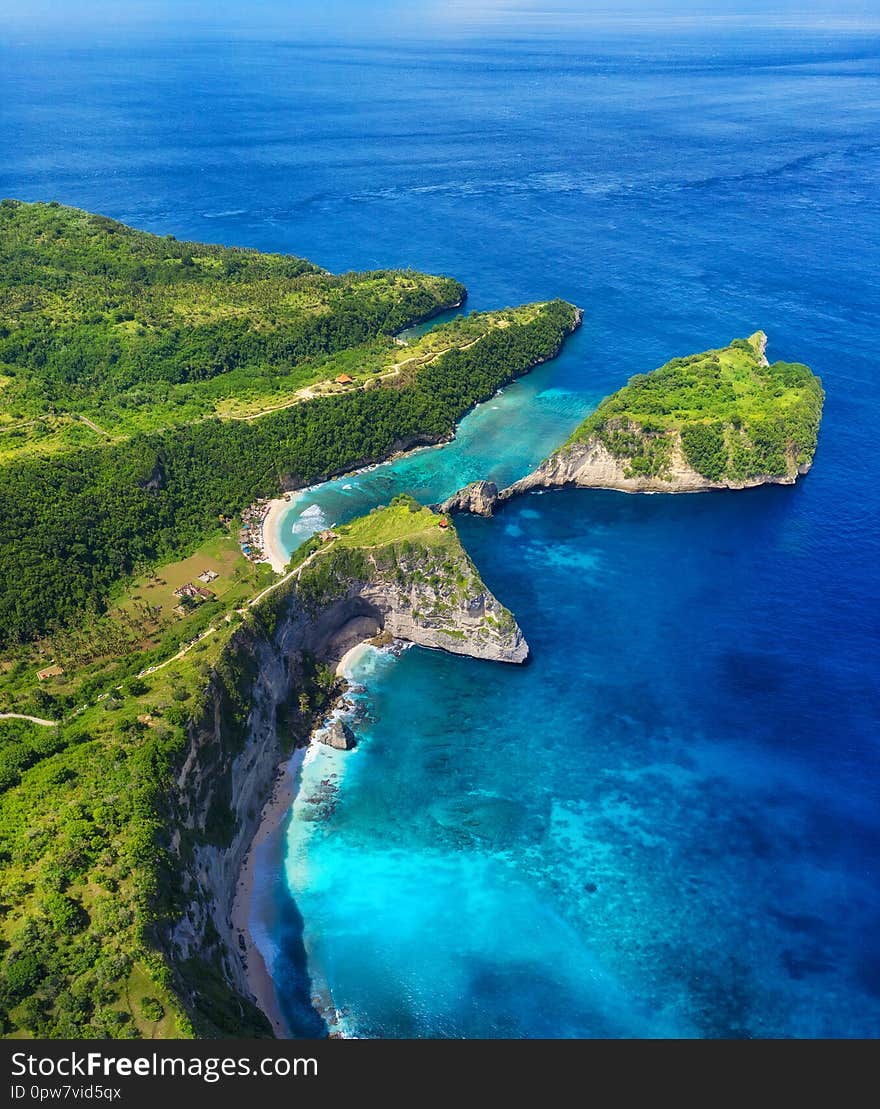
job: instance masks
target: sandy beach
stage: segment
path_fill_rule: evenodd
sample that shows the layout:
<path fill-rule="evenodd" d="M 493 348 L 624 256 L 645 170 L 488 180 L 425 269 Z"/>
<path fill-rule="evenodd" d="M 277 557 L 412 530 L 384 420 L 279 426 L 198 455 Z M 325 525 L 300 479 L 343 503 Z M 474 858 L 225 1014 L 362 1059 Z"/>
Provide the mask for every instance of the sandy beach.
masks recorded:
<path fill-rule="evenodd" d="M 254 884 L 258 851 L 267 841 L 280 834 L 281 823 L 289 810 L 295 794 L 294 778 L 305 752 L 299 751 L 281 767 L 270 799 L 263 810 L 258 828 L 249 848 L 240 873 L 231 915 L 234 932 L 242 935 L 245 943 L 246 977 L 250 991 L 261 1009 L 269 1019 L 276 1036 L 289 1039 L 291 1034 L 281 1011 L 275 986 L 263 957 L 251 933 L 250 925 L 254 908 Z"/>
<path fill-rule="evenodd" d="M 351 679 L 351 671 L 359 659 L 368 648 L 370 644 L 367 639 L 351 648 L 344 654 L 337 665 L 336 670 L 337 676 Z"/>
<path fill-rule="evenodd" d="M 289 558 L 280 541 L 280 524 L 284 514 L 290 507 L 290 502 L 282 497 L 269 502 L 269 508 L 262 524 L 263 560 L 269 563 L 275 572 L 281 574 L 285 571 Z"/>
<path fill-rule="evenodd" d="M 262 523 L 262 538 L 263 562 L 269 563 L 276 573 L 282 574 L 285 570 L 290 558 L 280 541 L 280 524 L 286 512 L 291 506 L 291 501 L 281 496 L 268 502 L 268 511 Z M 408 450 L 397 451 L 386 458 L 351 470 L 345 470 L 328 479 L 303 488 L 290 491 L 291 498 L 298 497 L 338 479 L 356 477 L 407 456 L 413 455 L 422 451 L 434 450 L 444 446 L 453 439 L 455 435 L 447 435 L 436 443 L 419 445 Z"/>
<path fill-rule="evenodd" d="M 246 979 L 250 991 L 260 1008 L 268 1018 L 277 1037 L 290 1038 L 291 1034 L 281 1011 L 274 982 L 261 952 L 251 931 L 251 923 L 255 913 L 259 912 L 259 890 L 255 888 L 258 860 L 261 852 L 272 839 L 280 836 L 282 822 L 289 811 L 295 796 L 295 779 L 308 748 L 298 751 L 281 766 L 270 798 L 263 809 L 257 830 L 249 847 L 240 872 L 231 914 L 236 946 L 238 933 L 244 938 L 244 954 L 246 961 Z M 369 645 L 365 640 L 351 648 L 339 661 L 336 673 L 344 677 L 350 677 L 351 669 Z M 272 503 L 282 509 L 287 506 L 287 502 L 281 500 Z M 265 523 L 271 524 L 271 512 Z"/>

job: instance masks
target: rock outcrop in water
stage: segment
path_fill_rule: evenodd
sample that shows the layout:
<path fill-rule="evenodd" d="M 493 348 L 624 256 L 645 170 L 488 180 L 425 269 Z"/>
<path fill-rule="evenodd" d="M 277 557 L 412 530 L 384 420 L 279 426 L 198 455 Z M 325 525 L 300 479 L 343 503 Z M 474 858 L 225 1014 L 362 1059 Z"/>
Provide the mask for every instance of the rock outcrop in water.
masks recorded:
<path fill-rule="evenodd" d="M 337 719 L 317 734 L 318 741 L 337 750 L 352 750 L 356 745 L 356 740 L 353 731 L 344 721 Z"/>
<path fill-rule="evenodd" d="M 491 517 L 499 498 L 499 491 L 497 485 L 493 482 L 480 480 L 468 485 L 448 499 L 440 506 L 440 510 L 445 514 L 467 513 L 487 517 Z"/>
<path fill-rule="evenodd" d="M 394 505 L 337 530 L 342 534 L 317 553 L 301 574 L 255 609 L 231 640 L 221 663 L 210 676 L 200 717 L 189 729 L 188 746 L 168 808 L 175 832 L 169 852 L 178 877 L 181 913 L 162 941 L 179 976 L 175 988 L 197 1020 L 200 1008 L 222 996 L 228 1006 L 254 1006 L 247 966 L 230 916 L 240 873 L 285 752 L 305 738 L 335 692 L 321 664 L 333 663 L 355 644 L 383 632 L 398 640 L 482 659 L 521 664 L 528 657 L 528 646 L 514 618 L 486 588 L 452 528 L 441 528 L 441 518 L 403 497 Z M 331 738 L 331 745 L 349 747 L 353 738 L 344 724 Z"/>

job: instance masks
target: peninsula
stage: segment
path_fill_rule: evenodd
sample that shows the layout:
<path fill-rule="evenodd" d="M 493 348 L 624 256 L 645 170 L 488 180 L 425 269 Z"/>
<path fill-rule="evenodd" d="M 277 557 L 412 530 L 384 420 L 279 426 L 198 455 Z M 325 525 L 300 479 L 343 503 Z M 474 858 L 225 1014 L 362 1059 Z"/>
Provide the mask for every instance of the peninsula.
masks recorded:
<path fill-rule="evenodd" d="M 510 380 L 556 354 L 565 338 L 581 322 L 579 309 L 559 300 L 466 317 L 409 341 L 399 331 L 462 303 L 467 290 L 451 278 L 391 270 L 333 275 L 300 258 L 177 240 L 138 231 L 102 216 L 56 205 L 0 201 L 0 648 L 31 641 L 50 627 L 75 626 L 87 609 L 104 609 L 121 582 L 145 567 L 185 555 L 226 529 L 246 505 L 450 436 L 458 419 Z"/>
<path fill-rule="evenodd" d="M 6 1031 L 49 1036 L 235 1036 L 272 1034 L 255 996 L 266 1003 L 251 939 L 233 923 L 232 909 L 241 870 L 280 765 L 296 746 L 304 744 L 341 692 L 335 664 L 348 648 L 376 635 L 491 661 L 522 663 L 529 649 L 513 616 L 487 589 L 448 521 L 402 495 L 390 505 L 308 542 L 296 553 L 290 573 L 252 603 L 232 612 L 192 648 L 146 677 L 130 682 L 111 699 L 88 704 L 51 730 L 19 720 L 3 748 L 5 777 L 0 816 L 4 832 L 5 948 L 0 977 Z"/>
<path fill-rule="evenodd" d="M 765 356 L 767 337 L 760 330 L 745 340 L 739 338 L 723 348 L 674 359 L 653 372 L 632 377 L 624 388 L 605 399 L 575 430 L 568 440 L 533 472 L 500 492 L 492 482 L 475 482 L 444 502 L 443 511 L 491 515 L 498 504 L 531 490 L 566 486 L 640 492 L 684 493 L 726 489 L 743 489 L 765 484 L 792 484 L 811 468 L 825 396 L 820 381 L 804 364 L 768 361 Z"/>

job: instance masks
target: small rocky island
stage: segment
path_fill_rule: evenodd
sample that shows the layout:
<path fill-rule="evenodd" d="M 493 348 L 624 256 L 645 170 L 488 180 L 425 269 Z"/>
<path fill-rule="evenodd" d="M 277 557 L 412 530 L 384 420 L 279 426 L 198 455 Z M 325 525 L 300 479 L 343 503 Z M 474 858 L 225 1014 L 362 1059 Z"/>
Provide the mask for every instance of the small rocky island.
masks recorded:
<path fill-rule="evenodd" d="M 824 399 L 821 381 L 802 363 L 768 362 L 764 354 L 768 336 L 759 331 L 746 340 L 738 339 L 723 348 L 674 359 L 650 373 L 633 376 L 624 388 L 606 398 L 561 447 L 532 473 L 500 492 L 493 482 L 474 482 L 443 503 L 441 511 L 491 515 L 498 504 L 529 490 L 565 486 L 613 489 L 629 492 L 694 492 L 724 489 L 741 489 L 766 484 L 792 484 L 812 465 Z"/>

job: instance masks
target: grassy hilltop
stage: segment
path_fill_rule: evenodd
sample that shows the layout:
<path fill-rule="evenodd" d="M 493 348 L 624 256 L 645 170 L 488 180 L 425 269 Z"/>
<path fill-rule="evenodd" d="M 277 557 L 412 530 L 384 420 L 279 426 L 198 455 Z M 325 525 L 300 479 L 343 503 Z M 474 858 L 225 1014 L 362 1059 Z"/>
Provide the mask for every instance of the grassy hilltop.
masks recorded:
<path fill-rule="evenodd" d="M 653 372 L 632 377 L 626 386 L 609 397 L 577 428 L 559 454 L 591 441 L 599 441 L 624 467 L 626 478 L 653 477 L 668 481 L 674 455 L 679 447 L 688 466 L 710 481 L 740 483 L 766 476 L 792 476 L 810 464 L 814 454 L 824 397 L 820 380 L 803 364 L 780 362 L 769 365 L 763 355 L 766 336 L 759 331 L 746 340 L 735 340 L 726 347 L 672 360 Z"/>

